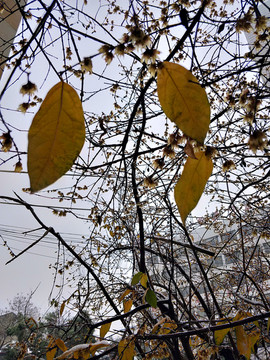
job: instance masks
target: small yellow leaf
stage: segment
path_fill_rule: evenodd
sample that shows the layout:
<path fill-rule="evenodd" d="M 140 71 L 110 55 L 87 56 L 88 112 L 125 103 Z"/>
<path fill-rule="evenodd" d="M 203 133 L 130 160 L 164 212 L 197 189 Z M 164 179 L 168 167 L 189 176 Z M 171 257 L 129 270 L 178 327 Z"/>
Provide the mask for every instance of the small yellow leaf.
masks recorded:
<path fill-rule="evenodd" d="M 104 341 L 99 341 L 101 342 L 97 342 L 92 345 L 91 344 L 90 351 L 92 356 L 94 356 L 95 353 L 98 349 L 109 346 L 109 344 L 108 343 Z"/>
<path fill-rule="evenodd" d="M 168 318 L 162 318 L 160 321 L 155 324 L 152 330 L 153 335 L 154 333 L 163 334 L 167 334 L 171 332 L 172 331 L 177 329 L 177 327 L 176 323 L 172 320 Z"/>
<path fill-rule="evenodd" d="M 83 110 L 81 102 L 77 93 L 71 86 L 63 82 L 58 82 L 48 93 L 34 119 L 29 130 L 28 139 L 28 171 L 30 179 L 30 187 L 32 192 L 38 191 L 48 186 L 56 181 L 70 169 L 81 150 L 85 139 L 85 131 Z"/>
<path fill-rule="evenodd" d="M 31 317 L 27 319 L 26 322 L 29 328 L 33 328 L 35 326 L 37 327 L 38 326 L 37 323 L 33 317 Z"/>
<path fill-rule="evenodd" d="M 186 162 L 184 168 L 183 172 L 178 182 L 175 187 L 174 194 L 176 203 L 178 207 L 183 223 L 184 223 L 188 215 L 196 206 L 204 190 L 206 184 L 212 172 L 213 168 L 213 164 L 211 158 L 205 155 L 204 151 L 199 151 L 201 152 L 196 153 L 197 160 L 189 157 Z"/>
<path fill-rule="evenodd" d="M 60 310 L 60 317 L 62 315 L 66 304 L 65 300 L 61 305 Z"/>
<path fill-rule="evenodd" d="M 173 320 L 169 319 L 167 319 L 163 324 L 161 328 L 158 333 L 161 334 L 167 334 L 177 329 L 177 325 L 176 324 Z"/>
<path fill-rule="evenodd" d="M 133 290 L 127 289 L 126 289 L 119 298 L 119 300 L 118 298 L 119 303 Z"/>
<path fill-rule="evenodd" d="M 124 311 L 125 313 L 129 311 L 131 309 L 133 302 L 133 301 L 134 300 L 130 299 L 123 302 L 124 307 Z"/>
<path fill-rule="evenodd" d="M 201 86 L 191 72 L 182 66 L 178 64 L 167 62 L 163 62 L 158 71 L 157 82 L 158 97 L 163 110 L 169 119 L 176 123 L 176 124 L 182 131 L 186 135 L 196 140 L 200 143 L 203 144 L 207 132 L 209 128 L 210 120 L 210 107 L 205 90 Z"/>
<path fill-rule="evenodd" d="M 111 325 L 111 321 L 110 323 L 107 323 L 101 326 L 100 331 L 100 337 L 103 338 L 104 338 L 108 331 L 109 331 Z"/>
<path fill-rule="evenodd" d="M 120 341 L 118 347 L 119 359 L 124 360 L 132 360 L 135 354 L 134 347 L 135 349 L 135 346 L 134 341 L 130 341 L 129 339 L 124 339 Z"/>
<path fill-rule="evenodd" d="M 147 274 L 143 273 L 141 278 L 140 281 L 141 285 L 145 288 L 147 288 L 147 283 L 148 279 Z"/>
<path fill-rule="evenodd" d="M 157 322 L 152 329 L 152 333 L 154 334 L 157 333 L 158 330 L 161 326 L 166 320 L 166 318 L 163 318 Z"/>
<path fill-rule="evenodd" d="M 59 338 L 55 339 L 55 342 L 58 348 L 64 352 L 68 349 L 67 348 L 64 342 L 64 341 Z"/>

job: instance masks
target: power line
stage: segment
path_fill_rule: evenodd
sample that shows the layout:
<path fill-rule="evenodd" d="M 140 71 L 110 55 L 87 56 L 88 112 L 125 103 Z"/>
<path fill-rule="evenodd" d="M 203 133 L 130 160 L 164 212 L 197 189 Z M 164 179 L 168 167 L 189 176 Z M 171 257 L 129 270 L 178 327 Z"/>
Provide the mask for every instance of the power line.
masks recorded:
<path fill-rule="evenodd" d="M 40 229 L 34 230 L 29 228 L 0 224 L 0 234 L 3 242 L 7 242 L 8 245 L 12 250 L 21 252 L 24 249 L 19 249 L 14 247 L 9 244 L 13 242 L 18 242 L 25 247 L 38 240 L 45 232 Z M 66 241 L 76 246 L 85 245 L 87 240 L 82 236 L 84 235 L 67 232 L 62 232 L 62 235 L 65 237 Z M 35 246 L 36 247 L 38 246 L 42 248 L 48 249 L 52 249 L 56 250 L 58 243 L 54 237 L 47 233 L 46 237 L 42 238 Z M 43 254 L 27 251 L 28 254 L 43 256 L 52 258 L 54 257 Z"/>

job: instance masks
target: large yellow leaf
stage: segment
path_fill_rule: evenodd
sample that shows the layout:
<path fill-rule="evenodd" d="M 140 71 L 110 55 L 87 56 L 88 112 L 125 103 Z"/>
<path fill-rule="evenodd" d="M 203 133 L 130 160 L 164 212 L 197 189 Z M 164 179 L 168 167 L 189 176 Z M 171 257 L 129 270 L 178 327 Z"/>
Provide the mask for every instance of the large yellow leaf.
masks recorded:
<path fill-rule="evenodd" d="M 210 107 L 205 90 L 201 86 L 191 72 L 182 66 L 174 63 L 167 62 L 163 62 L 158 72 L 157 81 L 157 87 L 159 100 L 163 110 L 169 119 L 176 123 L 183 133 L 203 144 L 207 132 L 209 128 L 210 120 Z"/>
<path fill-rule="evenodd" d="M 57 348 L 56 343 L 54 338 L 51 338 L 51 339 L 48 345 L 46 353 L 46 360 L 53 360 L 55 355 L 57 351 Z"/>
<path fill-rule="evenodd" d="M 85 131 L 83 110 L 81 102 L 75 90 L 69 85 L 63 82 L 58 82 L 48 93 L 34 119 L 29 130 L 28 139 L 28 171 L 30 179 L 30 186 L 32 192 L 38 191 L 55 182 L 70 169 L 80 152 L 85 140 Z"/>
<path fill-rule="evenodd" d="M 246 331 L 245 330 L 243 326 L 237 326 L 235 327 L 235 331 L 237 343 L 237 347 L 240 354 L 240 355 L 244 355 L 247 360 L 249 360 L 252 352 L 254 352 L 254 346 L 259 339 L 261 333 L 259 329 L 259 325 L 258 321 L 254 321 L 256 322 L 252 322 L 257 326 L 254 330 L 248 332 Z M 252 314 L 248 312 L 239 311 L 234 318 L 233 321 L 235 321 L 247 318 L 248 316 L 252 316 Z"/>
<path fill-rule="evenodd" d="M 118 347 L 119 359 L 124 360 L 132 360 L 135 354 L 134 347 L 135 349 L 135 346 L 134 341 L 130 341 L 129 339 L 124 339 L 119 342 Z"/>
<path fill-rule="evenodd" d="M 196 153 L 197 159 L 188 158 L 185 164 L 183 172 L 178 182 L 175 187 L 174 194 L 176 203 L 178 207 L 183 223 L 184 223 L 189 213 L 194 209 L 198 202 L 204 190 L 206 184 L 211 174 L 213 169 L 213 165 L 212 161 L 210 157 L 206 156 L 204 151 L 199 151 L 201 152 Z"/>
<path fill-rule="evenodd" d="M 228 329 L 217 330 L 214 332 L 214 336 L 215 344 L 217 345 L 221 345 L 225 337 L 228 333 L 230 330 L 230 328 L 226 328 Z M 221 321 L 216 324 L 219 325 L 223 325 L 229 322 L 227 321 L 224 322 L 225 319 L 221 319 Z"/>
<path fill-rule="evenodd" d="M 110 323 L 103 324 L 100 329 L 100 337 L 103 338 L 104 338 L 108 331 L 109 331 L 111 325 L 111 321 Z"/>
<path fill-rule="evenodd" d="M 245 359 L 250 359 L 251 352 L 251 348 L 249 340 L 249 337 L 245 330 L 243 326 L 237 326 L 236 328 L 235 326 L 235 331 L 237 343 L 237 348 L 239 352 L 240 355 L 243 355 L 247 358 Z"/>

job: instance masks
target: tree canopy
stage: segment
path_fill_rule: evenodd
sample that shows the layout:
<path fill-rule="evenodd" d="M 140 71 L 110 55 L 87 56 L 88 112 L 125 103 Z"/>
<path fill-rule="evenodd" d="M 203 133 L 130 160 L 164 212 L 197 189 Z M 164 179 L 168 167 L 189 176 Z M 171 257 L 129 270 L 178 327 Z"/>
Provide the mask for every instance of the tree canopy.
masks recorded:
<path fill-rule="evenodd" d="M 0 193 L 0 199 L 7 205 L 18 204 L 31 214 L 43 231 L 42 235 L 22 252 L 16 254 L 6 241 L 14 261 L 48 236 L 53 236 L 63 250 L 55 260 L 54 270 L 72 290 L 67 298 L 62 293 L 50 300 L 63 314 L 68 306 L 90 315 L 89 336 L 72 348 L 64 344 L 64 339 L 52 336 L 47 345 L 47 359 L 87 358 L 152 359 L 250 359 L 252 353 L 258 350 L 268 353 L 269 311 L 269 128 L 270 71 L 269 54 L 269 1 L 247 0 L 105 1 L 30 0 L 26 3 L 17 0 L 1 4 L 1 27 L 13 16 L 19 13 L 22 22 L 15 37 L 1 39 L 0 48 L 2 73 L 0 94 L 1 140 L 2 144 L 0 169 L 29 173 L 29 186 L 12 197 Z M 74 245 L 37 213 L 33 199 L 44 200 L 48 212 L 60 217 L 75 218 L 79 230 L 81 222 L 89 225 L 84 244 Z"/>

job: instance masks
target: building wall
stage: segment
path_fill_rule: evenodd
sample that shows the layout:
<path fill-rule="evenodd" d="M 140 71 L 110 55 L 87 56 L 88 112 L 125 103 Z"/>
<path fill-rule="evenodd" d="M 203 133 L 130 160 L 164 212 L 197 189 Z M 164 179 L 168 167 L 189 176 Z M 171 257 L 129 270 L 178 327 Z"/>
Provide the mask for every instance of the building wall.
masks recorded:
<path fill-rule="evenodd" d="M 21 20 L 21 14 L 15 0 L 7 0 L 3 1 L 0 0 L 0 4 L 3 8 L 0 14 L 0 79 L 4 68 L 5 63 L 9 56 L 11 47 L 13 43 L 18 28 Z M 20 0 L 21 6 L 24 6 L 26 2 L 25 0 Z"/>

